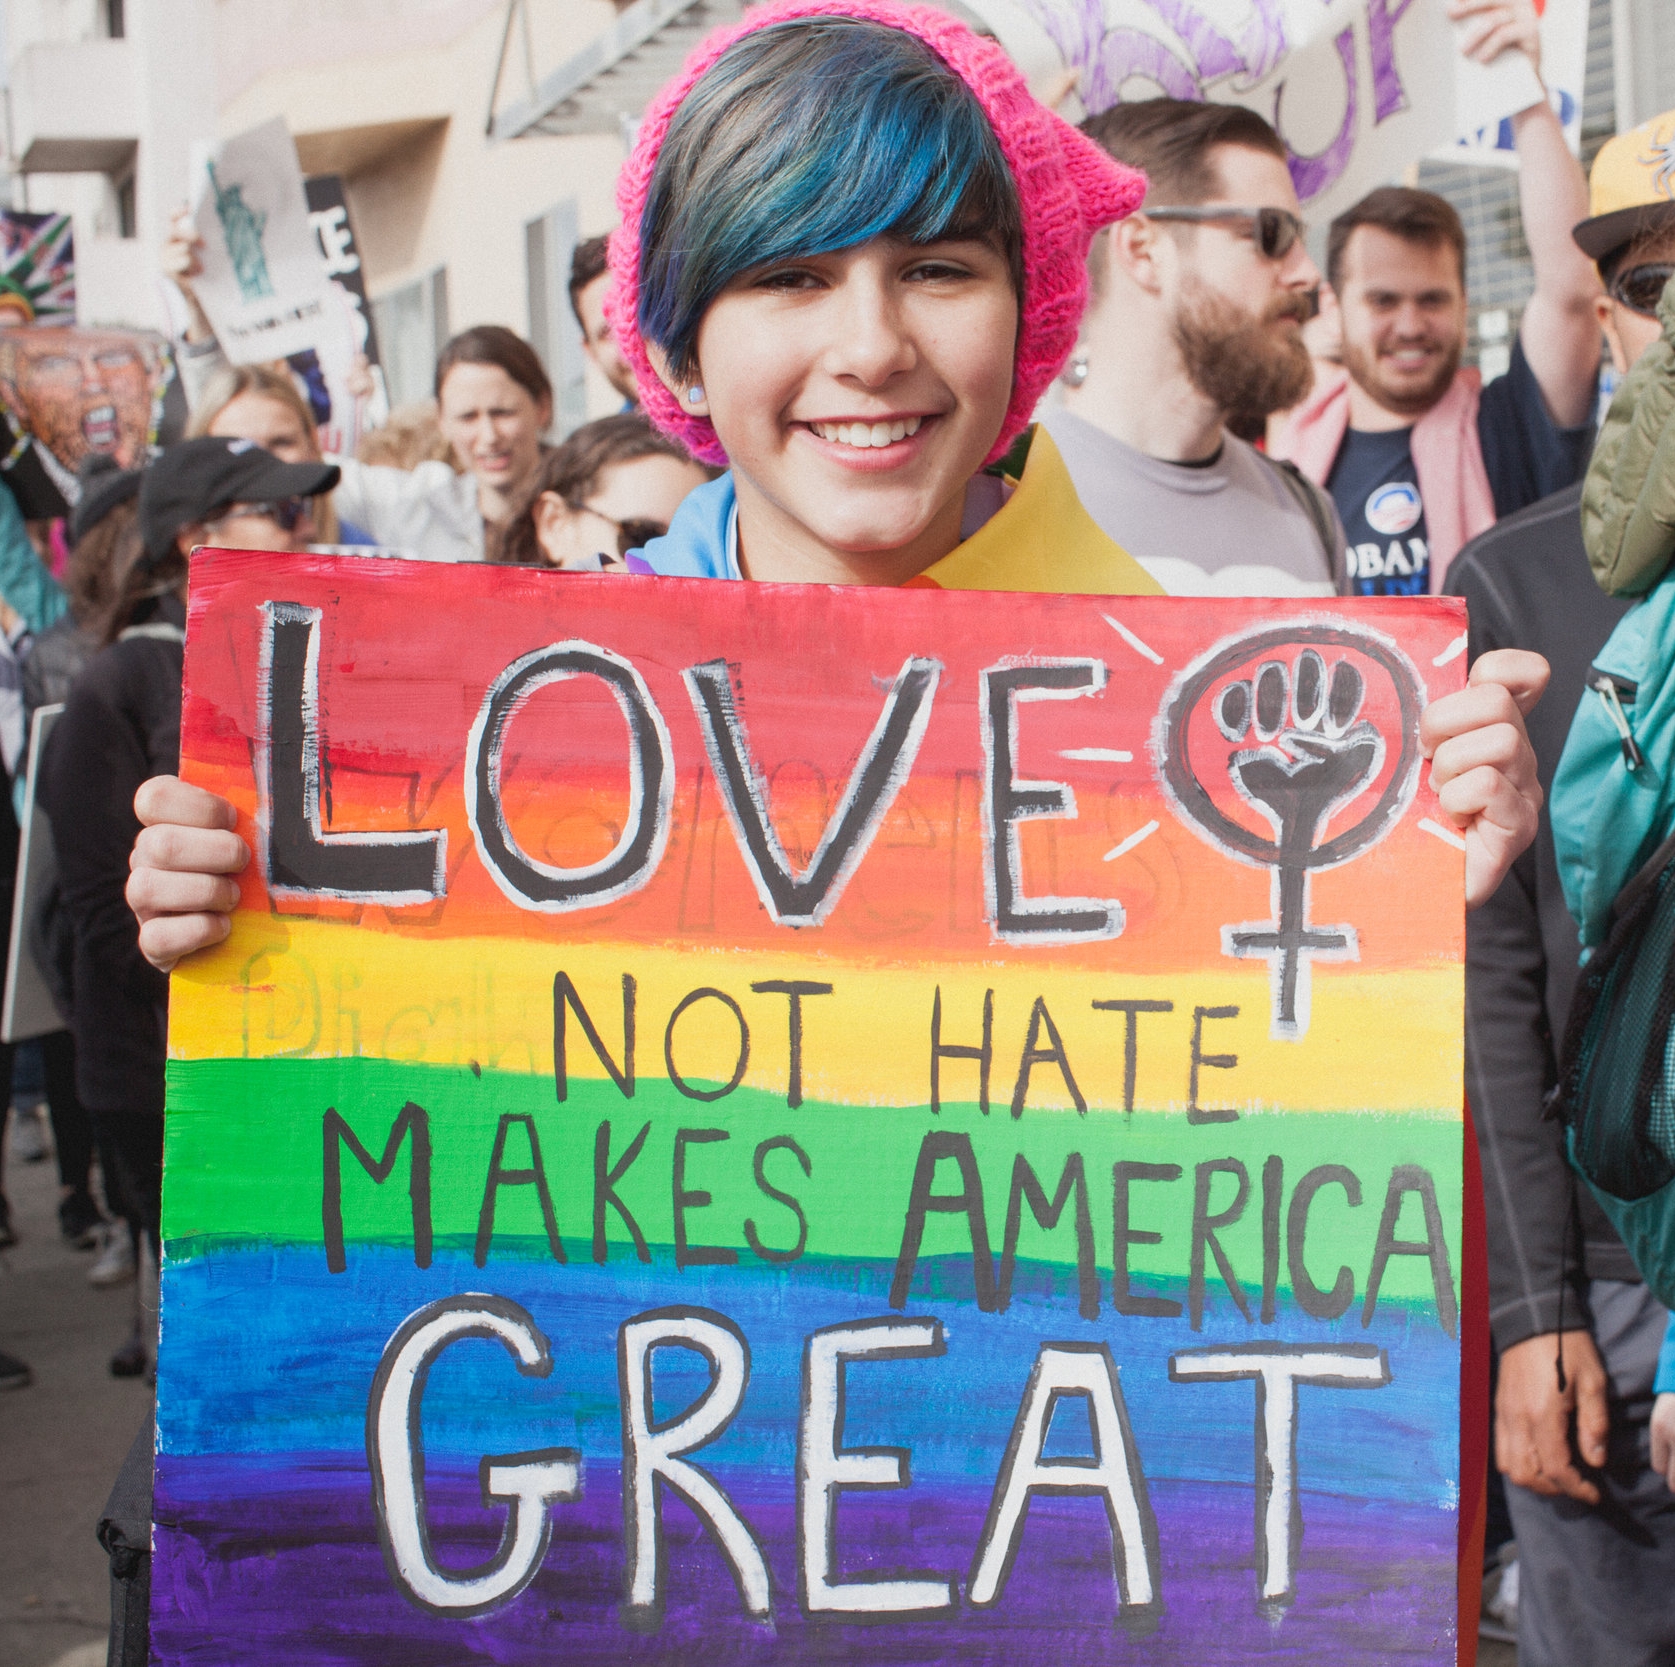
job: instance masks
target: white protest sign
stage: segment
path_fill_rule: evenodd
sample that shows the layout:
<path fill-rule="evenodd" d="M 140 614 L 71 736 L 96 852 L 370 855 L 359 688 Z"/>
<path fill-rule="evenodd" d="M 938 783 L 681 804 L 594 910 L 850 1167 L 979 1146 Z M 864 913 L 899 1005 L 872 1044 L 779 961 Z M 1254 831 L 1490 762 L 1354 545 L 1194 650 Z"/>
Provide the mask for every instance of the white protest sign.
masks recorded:
<path fill-rule="evenodd" d="M 311 225 L 294 143 L 282 119 L 277 118 L 223 142 L 202 166 L 194 203 L 195 228 L 203 243 L 201 274 L 194 289 L 230 361 L 240 364 L 273 361 L 310 348 L 333 350 L 348 325 L 332 293 Z"/>
<path fill-rule="evenodd" d="M 40 763 L 50 732 L 65 709 L 61 702 L 36 709 L 30 735 L 16 879 L 3 995 L 0 999 L 0 1039 L 9 1044 L 62 1030 L 66 1022 L 55 1005 L 47 979 L 36 959 L 29 929 L 58 876 L 50 821 L 35 799 Z"/>
<path fill-rule="evenodd" d="M 305 183 L 311 225 L 332 301 L 341 321 L 333 340 L 318 343 L 314 368 L 293 362 L 293 370 L 310 384 L 309 395 L 315 406 L 320 444 L 328 455 L 353 455 L 362 432 L 383 426 L 388 419 L 389 403 L 372 328 L 361 263 L 342 180 L 333 174 L 309 178 Z M 363 369 L 374 390 L 369 397 L 356 397 L 357 369 Z M 317 376 L 330 410 L 321 411 L 320 390 L 312 384 Z"/>
<path fill-rule="evenodd" d="M 1547 0 L 1540 19 L 1542 78 L 1573 153 L 1580 151 L 1582 111 L 1587 55 L 1588 0 Z M 1517 161 L 1510 116 L 1488 117 L 1476 130 L 1450 147 L 1435 153 L 1435 160 L 1514 167 Z"/>
<path fill-rule="evenodd" d="M 1316 222 L 1332 217 L 1376 185 L 1393 182 L 1410 163 L 1454 141 L 1471 138 L 1541 99 L 1541 86 L 1526 57 L 1510 51 L 1485 68 L 1462 58 L 1444 0 L 1161 0 L 967 0 L 1029 76 L 1036 90 L 1051 95 L 1070 71 L 1074 84 L 1057 108 L 1073 122 L 1125 101 L 1157 96 L 1239 103 L 1262 113 L 1286 139 L 1298 195 Z"/>

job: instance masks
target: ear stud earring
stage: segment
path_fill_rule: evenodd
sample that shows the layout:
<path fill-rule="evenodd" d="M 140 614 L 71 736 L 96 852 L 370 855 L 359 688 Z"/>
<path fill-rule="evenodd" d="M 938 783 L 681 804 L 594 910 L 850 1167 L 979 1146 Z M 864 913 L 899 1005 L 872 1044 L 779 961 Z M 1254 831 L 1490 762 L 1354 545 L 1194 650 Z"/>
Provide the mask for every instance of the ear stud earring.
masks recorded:
<path fill-rule="evenodd" d="M 1073 354 L 1060 375 L 1059 381 L 1066 387 L 1072 389 L 1079 388 L 1085 382 L 1089 369 L 1089 358 L 1085 351 L 1078 350 Z"/>
<path fill-rule="evenodd" d="M 704 391 L 702 386 L 694 384 L 687 390 L 687 398 L 689 403 L 695 405 L 701 403 L 704 397 Z"/>

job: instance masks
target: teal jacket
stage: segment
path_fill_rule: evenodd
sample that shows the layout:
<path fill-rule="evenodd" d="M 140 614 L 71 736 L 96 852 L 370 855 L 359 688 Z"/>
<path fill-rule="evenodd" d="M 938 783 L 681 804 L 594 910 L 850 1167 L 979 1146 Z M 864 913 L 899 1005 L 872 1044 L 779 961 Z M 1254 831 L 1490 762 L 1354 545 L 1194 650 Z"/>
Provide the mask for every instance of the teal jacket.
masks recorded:
<path fill-rule="evenodd" d="M 0 597 L 22 618 L 31 634 L 38 636 L 61 618 L 68 610 L 66 594 L 36 554 L 11 490 L 0 489 Z"/>

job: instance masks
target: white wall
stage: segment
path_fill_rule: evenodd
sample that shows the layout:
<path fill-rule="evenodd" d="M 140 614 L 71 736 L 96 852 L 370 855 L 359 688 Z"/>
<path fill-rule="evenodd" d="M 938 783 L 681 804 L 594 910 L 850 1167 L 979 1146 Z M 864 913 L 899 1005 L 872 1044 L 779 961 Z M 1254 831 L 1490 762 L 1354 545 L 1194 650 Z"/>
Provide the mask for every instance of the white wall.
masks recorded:
<path fill-rule="evenodd" d="M 492 147 L 485 133 L 489 95 L 504 25 L 504 7 L 496 0 L 435 0 L 429 5 L 395 5 L 392 0 L 348 0 L 339 13 L 335 0 L 289 0 L 288 8 L 321 20 L 309 50 L 249 80 L 219 108 L 220 131 L 231 134 L 280 113 L 302 140 L 305 153 L 353 148 L 355 130 L 404 121 L 429 120 L 431 129 L 348 177 L 347 191 L 372 296 L 382 296 L 446 267 L 451 328 L 498 321 L 526 334 L 530 324 L 524 225 L 565 199 L 575 199 L 582 235 L 608 230 L 614 222 L 614 181 L 624 151 L 617 137 L 529 138 Z M 615 19 L 609 0 L 537 0 L 530 10 L 536 76 L 552 69 Z M 251 66 L 243 29 L 265 26 L 272 7 L 261 0 L 223 0 L 218 17 L 223 74 Z M 411 19 L 400 31 L 403 49 L 366 56 L 361 49 L 379 35 L 378 18 L 398 14 Z M 588 409 L 597 416 L 621 405 L 602 377 L 590 372 Z M 527 70 L 517 42 L 507 64 L 503 98 L 527 91 Z"/>

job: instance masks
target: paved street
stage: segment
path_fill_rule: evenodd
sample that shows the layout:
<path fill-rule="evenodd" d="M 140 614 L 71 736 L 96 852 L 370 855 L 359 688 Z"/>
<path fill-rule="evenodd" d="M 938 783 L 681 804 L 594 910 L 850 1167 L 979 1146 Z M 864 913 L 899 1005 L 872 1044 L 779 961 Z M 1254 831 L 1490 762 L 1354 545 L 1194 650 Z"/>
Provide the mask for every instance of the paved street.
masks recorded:
<path fill-rule="evenodd" d="M 7 1153 L 4 1182 L 21 1243 L 0 1255 L 0 1348 L 29 1362 L 36 1381 L 27 1389 L 0 1393 L 0 1663 L 7 1667 L 103 1667 L 109 1615 L 108 1566 L 94 1533 L 106 1498 L 131 1441 L 146 1418 L 151 1393 L 144 1380 L 114 1380 L 107 1371 L 107 1356 L 124 1340 L 131 1322 L 133 1285 L 99 1291 L 85 1282 L 92 1254 L 69 1249 L 58 1236 L 56 1171 L 51 1161 L 24 1165 Z"/>

